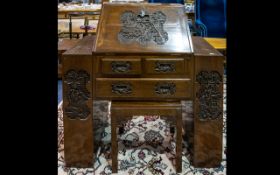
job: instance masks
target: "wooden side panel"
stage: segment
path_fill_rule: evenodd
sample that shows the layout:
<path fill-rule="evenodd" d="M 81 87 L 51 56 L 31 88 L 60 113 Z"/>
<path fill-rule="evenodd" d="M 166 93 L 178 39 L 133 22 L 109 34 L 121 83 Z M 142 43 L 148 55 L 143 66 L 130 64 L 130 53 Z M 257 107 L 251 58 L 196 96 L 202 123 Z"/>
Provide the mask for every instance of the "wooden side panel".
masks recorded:
<path fill-rule="evenodd" d="M 210 48 L 208 56 L 206 53 L 199 55 L 199 54 L 195 56 L 195 66 L 194 101 L 194 152 L 193 163 L 195 167 L 202 167 L 206 168 L 215 167 L 219 166 L 222 160 L 222 145 L 223 113 L 223 57 L 219 55 L 213 55 L 213 49 Z"/>
<path fill-rule="evenodd" d="M 64 133 L 64 144 L 65 160 L 66 166 L 79 167 L 93 167 L 93 126 L 92 111 L 93 101 L 92 82 L 93 78 L 92 73 L 92 57 L 91 52 L 89 49 L 92 42 L 93 41 L 89 39 L 85 39 L 84 42 L 80 43 L 79 46 L 68 51 L 63 55 L 63 78 L 62 76 L 63 84 L 63 111 Z"/>

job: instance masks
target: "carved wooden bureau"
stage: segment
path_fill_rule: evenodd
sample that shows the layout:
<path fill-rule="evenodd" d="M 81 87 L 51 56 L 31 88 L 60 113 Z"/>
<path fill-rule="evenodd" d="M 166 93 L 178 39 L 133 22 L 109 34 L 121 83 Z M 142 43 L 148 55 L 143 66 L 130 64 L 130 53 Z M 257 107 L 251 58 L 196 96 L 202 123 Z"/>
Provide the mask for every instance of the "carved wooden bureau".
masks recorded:
<path fill-rule="evenodd" d="M 83 167 L 92 167 L 94 154 L 93 121 L 93 100 L 110 100 L 117 103 L 128 104 L 162 102 L 177 103 L 184 99 L 193 101 L 194 116 L 193 122 L 182 126 L 193 128 L 192 164 L 196 167 L 217 167 L 220 163 L 222 158 L 223 96 L 223 56 L 201 38 L 191 38 L 183 5 L 165 4 L 124 4 L 104 3 L 97 31 L 97 37 L 86 37 L 76 46 L 63 54 L 63 95 L 65 158 L 66 166 Z"/>

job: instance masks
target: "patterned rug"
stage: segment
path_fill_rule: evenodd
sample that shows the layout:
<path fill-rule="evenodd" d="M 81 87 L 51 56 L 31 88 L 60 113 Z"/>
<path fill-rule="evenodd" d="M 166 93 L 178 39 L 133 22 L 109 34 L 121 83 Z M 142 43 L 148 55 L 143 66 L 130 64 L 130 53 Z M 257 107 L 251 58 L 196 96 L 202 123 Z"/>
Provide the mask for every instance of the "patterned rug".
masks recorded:
<path fill-rule="evenodd" d="M 169 124 L 167 123 L 158 116 L 134 116 L 132 120 L 128 121 L 124 126 L 123 134 L 119 136 L 119 146 L 118 163 L 119 167 L 118 174 L 127 175 L 176 175 L 175 166 L 175 139 L 176 133 L 173 135 L 170 131 Z M 95 138 L 102 141 L 97 151 L 97 156 L 94 161 L 94 167 L 90 168 L 73 168 L 65 167 L 64 160 L 63 124 L 62 101 L 58 107 L 58 175 L 108 175 L 112 174 L 111 170 L 110 147 L 111 134 L 110 121 L 110 102 L 106 101 L 99 101 L 94 103 L 94 109 L 95 109 L 93 117 L 94 118 Z M 223 154 L 223 160 L 219 168 L 195 168 L 190 165 L 190 157 L 189 144 L 185 141 L 183 142 L 182 173 L 177 173 L 181 175 L 226 175 L 226 102 L 226 87 L 224 83 L 224 118 L 223 143 L 224 147 Z M 188 120 L 188 116 L 192 116 L 192 102 L 188 101 L 183 101 L 183 121 Z"/>

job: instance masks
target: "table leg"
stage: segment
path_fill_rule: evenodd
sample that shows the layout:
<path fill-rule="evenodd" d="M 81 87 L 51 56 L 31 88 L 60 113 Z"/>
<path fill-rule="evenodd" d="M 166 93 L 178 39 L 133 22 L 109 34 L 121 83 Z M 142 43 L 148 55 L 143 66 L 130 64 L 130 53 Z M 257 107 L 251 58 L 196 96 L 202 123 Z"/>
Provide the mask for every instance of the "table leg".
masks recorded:
<path fill-rule="evenodd" d="M 181 173 L 182 171 L 182 110 L 178 110 L 176 117 L 176 133 L 177 131 L 176 138 L 176 171 L 177 173 Z"/>
<path fill-rule="evenodd" d="M 117 127 L 117 123 L 115 114 L 112 111 L 111 116 L 111 149 L 112 153 L 111 151 L 112 157 L 112 173 L 117 173 L 118 171 L 118 146 L 117 131 L 116 132 Z"/>

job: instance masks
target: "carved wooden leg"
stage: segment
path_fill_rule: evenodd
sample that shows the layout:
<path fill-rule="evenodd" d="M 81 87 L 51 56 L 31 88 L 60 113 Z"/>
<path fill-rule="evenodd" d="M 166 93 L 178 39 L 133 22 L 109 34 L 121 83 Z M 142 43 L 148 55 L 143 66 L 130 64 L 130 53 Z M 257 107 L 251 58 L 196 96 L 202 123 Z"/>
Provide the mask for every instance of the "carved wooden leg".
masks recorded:
<path fill-rule="evenodd" d="M 62 76 L 63 84 L 63 111 L 64 133 L 64 146 L 65 160 L 66 166 L 86 168 L 87 167 L 93 167 L 93 121 L 93 108 L 93 90 L 92 81 L 93 77 L 92 72 L 92 59 L 91 52 L 85 53 L 81 50 L 77 49 L 74 52 L 69 50 L 64 53 L 63 58 L 62 65 L 63 72 Z M 79 47 L 83 48 L 84 42 L 92 43 L 92 40 L 84 40 L 80 43 Z"/>
<path fill-rule="evenodd" d="M 176 172 L 178 173 L 182 172 L 182 111 L 180 110 L 178 110 L 176 117 L 176 130 L 177 134 L 176 135 Z"/>
<path fill-rule="evenodd" d="M 195 59 L 196 63 L 195 74 L 195 86 L 194 93 L 195 91 L 194 108 L 194 157 L 193 162 L 195 167 L 213 168 L 219 166 L 222 160 L 222 140 L 223 118 L 223 57 L 219 56 L 197 56 Z"/>
<path fill-rule="evenodd" d="M 112 153 L 111 151 L 112 155 L 112 173 L 117 173 L 118 171 L 118 146 L 117 133 L 116 128 L 117 130 L 117 121 L 116 117 L 117 117 L 112 111 L 111 116 L 111 143 L 112 149 L 111 147 Z"/>
<path fill-rule="evenodd" d="M 92 85 L 91 81 L 92 77 L 91 72 L 91 59 L 83 59 L 83 61 L 76 61 L 81 59 L 77 56 L 66 56 L 63 61 L 63 96 L 64 134 L 65 160 L 66 166 L 81 167 L 93 167 L 93 139 L 92 102 Z M 76 86 L 79 82 L 80 86 Z M 78 62 L 81 65 L 77 66 Z"/>

